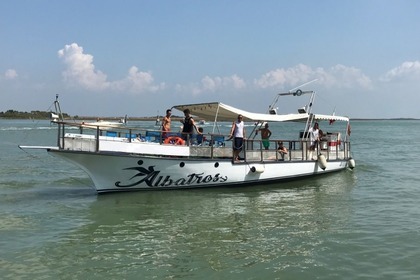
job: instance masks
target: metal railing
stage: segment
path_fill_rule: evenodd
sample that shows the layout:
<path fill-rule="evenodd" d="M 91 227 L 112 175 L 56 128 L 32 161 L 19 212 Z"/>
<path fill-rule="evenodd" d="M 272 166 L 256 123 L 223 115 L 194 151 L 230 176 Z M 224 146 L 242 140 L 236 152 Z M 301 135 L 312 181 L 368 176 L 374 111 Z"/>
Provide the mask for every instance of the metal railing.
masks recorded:
<path fill-rule="evenodd" d="M 217 134 L 194 135 L 171 132 L 166 132 L 141 128 L 127 127 L 109 127 L 103 128 L 99 126 L 84 125 L 79 123 L 61 122 L 57 122 L 58 128 L 57 145 L 61 150 L 74 149 L 79 140 L 80 144 L 76 149 L 92 152 L 100 152 L 101 145 L 101 141 L 114 141 L 130 143 L 137 143 L 148 142 L 163 145 L 171 145 L 165 142 L 166 137 L 178 137 L 184 139 L 184 144 L 190 148 L 190 157 L 204 157 L 212 159 L 217 158 L 232 158 L 232 141 L 227 140 L 227 135 Z M 244 146 L 240 154 L 240 158 L 244 161 L 249 162 L 292 161 L 304 161 L 313 160 L 317 155 L 321 153 L 329 160 L 345 160 L 350 158 L 350 142 L 346 141 L 327 142 L 321 141 L 314 150 L 310 150 L 310 143 L 309 139 L 291 140 L 280 139 L 270 140 L 264 144 L 270 144 L 265 148 L 262 140 L 249 139 L 244 141 Z M 279 151 L 280 145 L 286 148 L 287 153 Z M 77 138 L 76 135 L 89 135 L 84 138 Z"/>

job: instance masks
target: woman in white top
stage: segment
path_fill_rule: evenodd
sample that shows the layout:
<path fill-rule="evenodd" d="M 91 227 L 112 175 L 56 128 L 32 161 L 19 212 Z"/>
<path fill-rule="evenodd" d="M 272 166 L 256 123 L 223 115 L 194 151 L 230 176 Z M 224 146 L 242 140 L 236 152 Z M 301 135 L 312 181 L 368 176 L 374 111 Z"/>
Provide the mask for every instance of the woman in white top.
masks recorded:
<path fill-rule="evenodd" d="M 232 127 L 230 133 L 230 140 L 233 136 L 234 141 L 233 144 L 233 157 L 234 161 L 238 161 L 239 159 L 239 153 L 241 152 L 243 145 L 243 141 L 246 135 L 245 128 L 242 115 L 238 115 L 238 119 L 232 123 Z"/>

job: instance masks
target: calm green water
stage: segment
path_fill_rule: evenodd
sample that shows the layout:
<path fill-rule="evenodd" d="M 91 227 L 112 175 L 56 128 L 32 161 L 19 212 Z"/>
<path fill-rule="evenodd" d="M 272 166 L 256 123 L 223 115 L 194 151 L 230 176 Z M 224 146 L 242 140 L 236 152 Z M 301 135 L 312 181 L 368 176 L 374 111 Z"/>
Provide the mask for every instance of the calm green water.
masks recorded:
<path fill-rule="evenodd" d="M 267 186 L 256 186 L 244 188 L 137 192 L 96 195 L 87 176 L 80 170 L 41 151 L 25 152 L 17 148 L 17 144 L 50 145 L 55 143 L 55 128 L 44 122 L 0 120 L 0 274 L 2 279 L 418 279 L 420 275 L 420 206 L 419 182 L 420 178 L 420 121 L 352 121 L 352 148 L 357 165 L 356 169 L 305 180 Z"/>

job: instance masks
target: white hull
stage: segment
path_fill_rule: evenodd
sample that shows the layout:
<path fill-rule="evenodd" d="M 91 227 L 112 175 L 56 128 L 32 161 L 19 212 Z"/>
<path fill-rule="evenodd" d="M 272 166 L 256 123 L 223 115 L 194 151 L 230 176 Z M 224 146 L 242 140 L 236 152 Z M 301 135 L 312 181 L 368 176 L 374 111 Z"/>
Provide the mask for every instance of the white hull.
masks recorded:
<path fill-rule="evenodd" d="M 88 173 L 98 192 L 143 190 L 148 189 L 171 189 L 230 186 L 274 182 L 289 179 L 317 175 L 344 169 L 348 164 L 347 160 L 328 161 L 326 170 L 323 170 L 317 160 L 294 162 L 285 161 L 269 162 L 265 163 L 261 162 L 236 162 L 226 159 L 204 159 L 172 158 L 153 157 L 134 155 L 124 155 L 108 153 L 98 153 L 67 151 L 49 150 L 51 154 L 67 160 L 77 165 Z"/>
<path fill-rule="evenodd" d="M 214 120 L 212 133 L 194 135 L 164 132 L 157 130 L 124 126 L 125 120 L 118 124 L 101 121 L 90 123 L 67 123 L 63 121 L 58 122 L 57 146 L 21 146 L 21 148 L 44 149 L 55 156 L 65 159 L 85 170 L 92 180 L 97 191 L 101 192 L 141 190 L 239 186 L 278 182 L 297 178 L 313 176 L 355 167 L 355 162 L 351 155 L 349 118 L 332 115 L 312 114 L 311 109 L 315 92 L 298 90 L 294 92 L 280 93 L 275 100 L 280 96 L 300 96 L 304 94 L 312 94 L 304 112 L 277 115 L 275 109 L 269 114 L 253 113 L 241 110 L 219 102 L 179 105 L 172 107 L 180 111 L 189 112 L 203 120 L 208 119 Z M 291 139 L 274 139 L 270 136 L 261 140 L 257 137 L 258 125 L 269 122 L 301 122 L 305 124 L 303 130 L 294 131 L 298 137 Z M 221 134 L 218 118 L 226 120 L 238 119 L 255 123 L 250 133 L 242 139 L 232 139 L 233 132 Z M 343 140 L 339 131 L 325 132 L 325 138 L 313 133 L 312 126 L 315 121 L 329 121 L 330 125 L 336 121 L 347 122 L 346 136 Z M 75 127 L 79 128 L 79 133 L 74 133 Z M 238 156 L 243 160 L 233 162 Z M 276 101 L 268 108 L 274 108 Z"/>

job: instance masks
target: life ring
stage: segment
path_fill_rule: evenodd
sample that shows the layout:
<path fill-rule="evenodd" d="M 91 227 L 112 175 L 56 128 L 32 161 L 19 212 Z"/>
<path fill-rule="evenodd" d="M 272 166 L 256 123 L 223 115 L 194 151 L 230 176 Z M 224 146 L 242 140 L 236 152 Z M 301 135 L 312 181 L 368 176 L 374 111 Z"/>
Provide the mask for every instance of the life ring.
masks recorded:
<path fill-rule="evenodd" d="M 185 142 L 182 138 L 174 136 L 175 137 L 168 137 L 164 140 L 164 144 L 168 144 L 181 145 L 185 145 Z"/>

